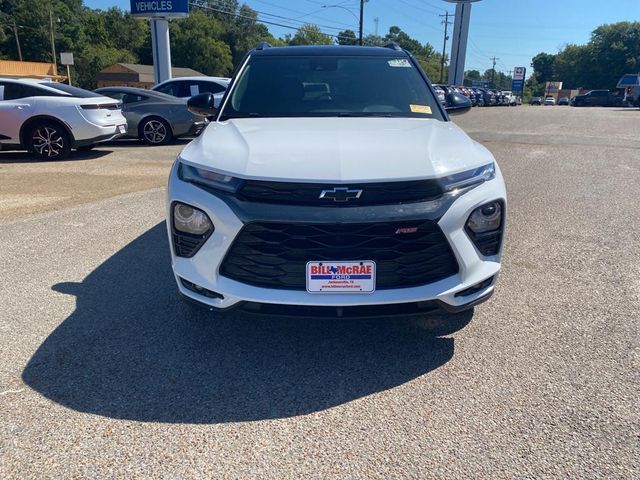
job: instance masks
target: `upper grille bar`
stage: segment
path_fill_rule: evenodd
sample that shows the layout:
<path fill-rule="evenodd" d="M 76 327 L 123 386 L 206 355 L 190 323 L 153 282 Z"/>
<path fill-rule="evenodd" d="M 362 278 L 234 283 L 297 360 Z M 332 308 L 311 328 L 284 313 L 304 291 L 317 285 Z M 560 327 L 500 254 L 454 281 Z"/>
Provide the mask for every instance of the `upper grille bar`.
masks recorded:
<path fill-rule="evenodd" d="M 423 180 L 396 182 L 370 183 L 338 184 L 300 183 L 247 180 L 243 184 L 238 193 L 239 197 L 244 200 L 253 202 L 266 203 L 336 207 L 362 206 L 369 205 L 387 205 L 427 201 L 439 198 L 443 193 L 442 189 L 437 180 Z M 322 191 L 336 189 L 336 187 L 346 187 L 350 190 L 362 190 L 362 194 L 357 198 L 348 201 L 340 202 L 333 201 L 329 198 L 320 198 Z"/>

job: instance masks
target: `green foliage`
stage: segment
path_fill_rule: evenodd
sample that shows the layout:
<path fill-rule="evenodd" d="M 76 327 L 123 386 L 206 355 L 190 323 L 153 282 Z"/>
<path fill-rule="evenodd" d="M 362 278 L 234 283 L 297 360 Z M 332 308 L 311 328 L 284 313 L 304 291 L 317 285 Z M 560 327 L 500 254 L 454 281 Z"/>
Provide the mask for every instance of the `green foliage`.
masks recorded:
<path fill-rule="evenodd" d="M 172 57 L 174 66 L 189 67 L 208 75 L 223 76 L 230 74 L 233 67 L 231 50 L 227 44 L 219 39 L 224 32 L 221 22 L 214 17 L 195 10 L 186 19 L 170 24 Z"/>
<path fill-rule="evenodd" d="M 593 31 L 589 42 L 584 45 L 567 45 L 557 54 L 540 53 L 533 58 L 532 63 L 534 70 L 533 78 L 536 84 L 543 84 L 547 81 L 562 81 L 565 87 L 572 88 L 593 88 L 614 89 L 619 78 L 626 73 L 632 73 L 640 71 L 640 22 L 621 22 L 599 26 Z"/>
<path fill-rule="evenodd" d="M 118 62 L 152 64 L 152 53 L 149 25 L 147 21 L 135 19 L 128 13 L 117 8 L 91 9 L 84 6 L 82 0 L 0 0 L 0 58 L 18 59 L 17 49 L 12 27 L 14 21 L 19 27 L 19 34 L 24 61 L 51 62 L 49 11 L 54 19 L 55 46 L 57 53 L 67 51 L 74 53 L 75 65 L 70 69 L 75 84 L 91 89 L 96 87 L 96 74 L 105 67 Z M 317 25 L 307 24 L 295 33 L 280 39 L 274 37 L 266 26 L 257 21 L 257 12 L 236 0 L 208 0 L 202 8 L 192 8 L 189 18 L 170 22 L 172 61 L 175 66 L 189 67 L 209 75 L 229 76 L 248 51 L 263 40 L 274 46 L 295 45 L 330 45 L 335 44 L 354 45 L 358 43 L 357 34 L 352 30 L 345 30 L 335 37 L 325 34 Z M 414 55 L 429 77 L 434 80 L 439 80 L 441 55 L 428 43 L 423 44 L 402 31 L 400 27 L 393 26 L 384 37 L 369 35 L 363 40 L 366 45 L 384 45 L 393 41 Z"/>
<path fill-rule="evenodd" d="M 340 45 L 358 45 L 358 38 L 355 32 L 349 29 L 339 32 L 337 39 L 337 43 Z M 363 41 L 364 44 L 364 38 Z"/>
<path fill-rule="evenodd" d="M 292 36 L 289 35 L 285 36 L 285 40 L 290 46 L 301 45 L 332 45 L 334 42 L 332 37 L 321 32 L 320 28 L 313 24 L 305 24 Z"/>

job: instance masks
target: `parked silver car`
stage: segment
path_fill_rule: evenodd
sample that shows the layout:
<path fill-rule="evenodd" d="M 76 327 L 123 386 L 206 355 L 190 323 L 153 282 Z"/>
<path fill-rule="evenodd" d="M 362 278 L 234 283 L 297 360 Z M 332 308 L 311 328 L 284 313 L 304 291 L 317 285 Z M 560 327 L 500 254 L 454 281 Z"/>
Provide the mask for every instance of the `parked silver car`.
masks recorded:
<path fill-rule="evenodd" d="M 148 144 L 155 145 L 166 144 L 173 138 L 198 135 L 208 123 L 206 117 L 196 115 L 188 111 L 185 99 L 178 98 L 159 92 L 131 87 L 102 87 L 94 92 L 119 100 L 122 104 L 122 112 L 128 123 L 128 132 L 127 136 L 137 138 Z"/>

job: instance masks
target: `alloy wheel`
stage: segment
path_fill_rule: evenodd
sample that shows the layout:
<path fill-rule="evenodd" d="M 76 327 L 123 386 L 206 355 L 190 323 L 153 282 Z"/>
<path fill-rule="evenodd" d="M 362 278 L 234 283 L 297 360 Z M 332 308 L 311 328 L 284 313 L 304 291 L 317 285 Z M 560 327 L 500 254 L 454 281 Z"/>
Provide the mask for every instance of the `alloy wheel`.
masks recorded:
<path fill-rule="evenodd" d="M 64 150 L 64 142 L 65 140 L 63 136 L 57 129 L 47 126 L 43 126 L 35 130 L 32 135 L 32 145 L 37 154 L 41 156 L 52 157 L 59 156 Z"/>
<path fill-rule="evenodd" d="M 150 120 L 144 124 L 143 130 L 143 134 L 146 140 L 150 143 L 155 144 L 159 144 L 163 142 L 167 136 L 167 129 L 163 122 L 156 120 Z"/>

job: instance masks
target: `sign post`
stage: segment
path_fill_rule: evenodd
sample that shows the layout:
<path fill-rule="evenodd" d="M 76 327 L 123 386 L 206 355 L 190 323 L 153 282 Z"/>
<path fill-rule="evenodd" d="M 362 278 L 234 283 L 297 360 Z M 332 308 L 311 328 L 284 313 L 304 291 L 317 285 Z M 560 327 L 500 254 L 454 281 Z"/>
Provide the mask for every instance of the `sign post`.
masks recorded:
<path fill-rule="evenodd" d="M 131 0 L 131 11 L 133 18 L 150 19 L 151 27 L 154 70 L 154 77 L 156 84 L 171 79 L 171 62 L 169 28 L 168 19 L 183 18 L 189 15 L 189 0 Z"/>
<path fill-rule="evenodd" d="M 524 85 L 526 74 L 526 67 L 515 67 L 512 82 L 511 88 L 512 92 L 520 92 L 520 96 L 523 97 L 524 95 Z"/>
<path fill-rule="evenodd" d="M 69 52 L 61 52 L 60 55 L 61 64 L 66 65 L 68 81 L 68 85 L 72 86 L 71 85 L 70 65 L 74 65 L 74 62 L 73 53 Z"/>

